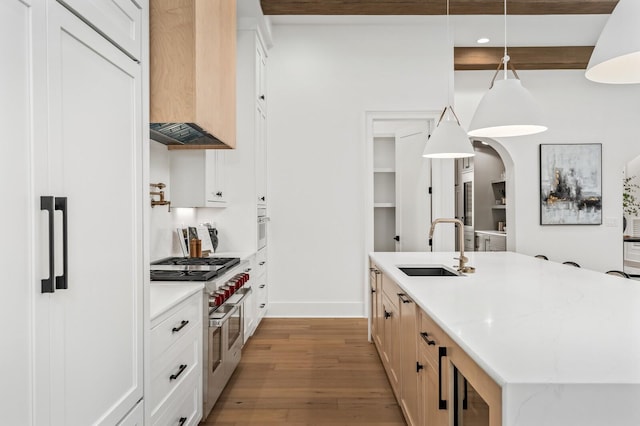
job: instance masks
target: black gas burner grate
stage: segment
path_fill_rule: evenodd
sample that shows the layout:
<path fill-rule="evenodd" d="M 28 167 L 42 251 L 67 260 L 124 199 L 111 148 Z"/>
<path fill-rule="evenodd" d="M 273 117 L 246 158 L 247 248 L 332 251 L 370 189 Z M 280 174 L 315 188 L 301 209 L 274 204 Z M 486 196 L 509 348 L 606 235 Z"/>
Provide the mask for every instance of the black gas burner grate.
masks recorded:
<path fill-rule="evenodd" d="M 199 258 L 177 257 L 171 257 L 163 259 L 150 263 L 153 265 L 202 265 L 221 266 L 229 264 L 235 264 L 239 263 L 239 259 L 235 258 Z"/>

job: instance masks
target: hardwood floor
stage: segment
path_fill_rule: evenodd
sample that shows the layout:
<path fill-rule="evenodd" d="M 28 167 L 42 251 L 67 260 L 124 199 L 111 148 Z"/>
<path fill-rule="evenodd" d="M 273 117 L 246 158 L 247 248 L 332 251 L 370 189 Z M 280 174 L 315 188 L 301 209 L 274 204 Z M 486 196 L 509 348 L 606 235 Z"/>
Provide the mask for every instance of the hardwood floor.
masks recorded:
<path fill-rule="evenodd" d="M 200 426 L 229 426 L 274 425 L 298 426 L 313 425 L 351 426 L 355 425 L 398 426 L 405 425 L 401 410 L 394 397 L 380 360 L 373 344 L 367 341 L 367 319 L 279 319 L 265 318 L 244 349 L 241 362 L 208 418 Z"/>

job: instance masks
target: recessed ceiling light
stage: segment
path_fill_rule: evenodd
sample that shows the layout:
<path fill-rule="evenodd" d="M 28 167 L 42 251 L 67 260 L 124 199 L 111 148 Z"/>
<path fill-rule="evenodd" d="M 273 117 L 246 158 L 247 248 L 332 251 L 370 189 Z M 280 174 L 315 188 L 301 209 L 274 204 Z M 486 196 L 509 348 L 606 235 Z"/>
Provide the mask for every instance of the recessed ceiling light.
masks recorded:
<path fill-rule="evenodd" d="M 488 38 L 485 37 L 477 39 L 477 43 L 480 44 L 485 44 L 489 42 L 491 40 Z"/>

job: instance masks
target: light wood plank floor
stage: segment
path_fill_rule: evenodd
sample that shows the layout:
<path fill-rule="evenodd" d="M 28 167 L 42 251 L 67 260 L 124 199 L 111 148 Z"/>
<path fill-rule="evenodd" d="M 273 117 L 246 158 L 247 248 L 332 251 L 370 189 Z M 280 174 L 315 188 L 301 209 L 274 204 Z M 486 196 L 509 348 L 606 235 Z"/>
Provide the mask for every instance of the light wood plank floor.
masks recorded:
<path fill-rule="evenodd" d="M 405 426 L 404 420 L 373 344 L 367 341 L 367 319 L 279 319 L 265 318 L 244 348 L 241 362 L 209 416 L 200 426 L 267 426 L 280 425 L 293 426 L 326 425 L 339 426 L 344 425 Z"/>

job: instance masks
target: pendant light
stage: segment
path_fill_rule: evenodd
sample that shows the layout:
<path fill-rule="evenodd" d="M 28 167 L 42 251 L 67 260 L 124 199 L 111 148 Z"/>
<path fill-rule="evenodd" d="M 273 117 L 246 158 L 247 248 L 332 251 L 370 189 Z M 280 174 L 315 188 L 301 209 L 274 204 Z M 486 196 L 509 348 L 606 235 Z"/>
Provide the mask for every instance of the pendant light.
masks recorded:
<path fill-rule="evenodd" d="M 599 38 L 593 51 L 585 74 L 586 78 L 595 82 L 614 84 L 629 84 L 640 83 L 640 25 L 638 21 L 640 14 L 640 0 L 620 0 L 608 20 Z"/>
<path fill-rule="evenodd" d="M 507 50 L 507 0 L 504 0 L 504 56 L 495 73 L 488 92 L 483 97 L 475 113 L 470 125 L 468 135 L 475 137 L 508 137 L 534 134 L 546 131 L 547 127 L 543 125 L 542 111 L 529 91 L 523 87 L 517 73 L 510 60 Z M 502 67 L 504 67 L 504 79 L 495 81 Z M 515 79 L 508 79 L 508 68 L 513 72 Z"/>
<path fill-rule="evenodd" d="M 449 104 L 443 111 L 435 129 L 428 139 L 423 153 L 423 157 L 432 158 L 461 158 L 474 156 L 475 152 L 468 136 L 461 126 L 451 104 L 452 95 L 451 95 L 450 72 L 447 72 L 447 81 Z M 451 46 L 449 15 L 449 0 L 447 0 L 447 34 L 448 46 Z M 451 70 L 453 70 L 453 64 L 451 64 Z"/>

